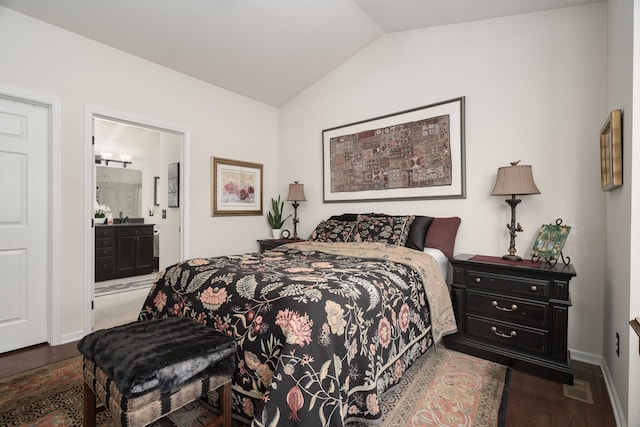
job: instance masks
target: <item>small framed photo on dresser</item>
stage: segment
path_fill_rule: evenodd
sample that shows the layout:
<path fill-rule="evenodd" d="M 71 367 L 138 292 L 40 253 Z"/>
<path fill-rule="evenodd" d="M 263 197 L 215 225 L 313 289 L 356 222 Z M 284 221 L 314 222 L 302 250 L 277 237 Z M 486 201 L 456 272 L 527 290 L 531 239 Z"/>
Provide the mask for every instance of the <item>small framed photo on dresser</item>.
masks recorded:
<path fill-rule="evenodd" d="M 532 253 L 533 257 L 537 257 L 555 260 L 559 258 L 571 228 L 570 226 L 562 225 L 559 223 L 551 224 L 542 225 L 539 230 L 533 246 Z"/>

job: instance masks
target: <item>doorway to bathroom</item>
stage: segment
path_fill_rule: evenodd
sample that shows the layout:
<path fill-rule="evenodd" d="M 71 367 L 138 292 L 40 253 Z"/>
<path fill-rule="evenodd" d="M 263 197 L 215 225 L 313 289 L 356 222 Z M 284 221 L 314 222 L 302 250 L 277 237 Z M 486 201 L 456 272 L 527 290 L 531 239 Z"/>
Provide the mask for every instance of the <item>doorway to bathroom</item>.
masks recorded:
<path fill-rule="evenodd" d="M 92 245 L 93 250 L 90 297 L 90 330 L 106 328 L 135 320 L 158 270 L 181 260 L 184 245 L 183 232 L 184 203 L 182 171 L 185 136 L 183 132 L 120 117 L 93 112 L 91 116 L 93 141 L 91 173 L 92 179 L 92 206 L 90 210 L 94 223 Z"/>

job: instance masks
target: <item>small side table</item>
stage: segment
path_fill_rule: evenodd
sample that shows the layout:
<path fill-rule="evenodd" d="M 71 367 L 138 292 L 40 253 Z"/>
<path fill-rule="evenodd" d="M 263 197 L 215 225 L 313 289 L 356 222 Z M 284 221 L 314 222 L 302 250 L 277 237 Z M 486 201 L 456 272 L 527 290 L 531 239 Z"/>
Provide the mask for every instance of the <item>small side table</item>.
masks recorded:
<path fill-rule="evenodd" d="M 573 385 L 573 373 L 567 345 L 568 337 L 568 315 L 571 302 L 569 291 L 569 283 L 576 274 L 574 267 L 560 263 L 554 267 L 542 262 L 522 261 L 518 262 L 506 261 L 498 257 L 462 254 L 452 258 L 453 280 L 451 287 L 451 296 L 458 326 L 458 333 L 445 337 L 445 343 L 449 348 L 500 363 L 542 377 Z"/>
<path fill-rule="evenodd" d="M 259 246 L 259 252 L 261 253 L 265 251 L 265 250 L 269 250 L 277 247 L 284 244 L 288 243 L 299 242 L 303 239 L 262 239 L 258 240 Z"/>

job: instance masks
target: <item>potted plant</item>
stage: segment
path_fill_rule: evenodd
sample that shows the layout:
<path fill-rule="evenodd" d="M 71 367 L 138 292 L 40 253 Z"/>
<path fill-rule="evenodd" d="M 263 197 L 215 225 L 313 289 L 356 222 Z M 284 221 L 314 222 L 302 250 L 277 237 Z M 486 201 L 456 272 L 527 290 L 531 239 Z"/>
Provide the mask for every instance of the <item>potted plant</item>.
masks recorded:
<path fill-rule="evenodd" d="M 280 200 L 279 194 L 277 200 L 271 198 L 271 208 L 267 216 L 268 222 L 272 230 L 272 237 L 275 239 L 281 238 L 280 237 L 281 230 L 285 222 L 291 215 L 283 218 L 283 213 L 284 201 Z"/>

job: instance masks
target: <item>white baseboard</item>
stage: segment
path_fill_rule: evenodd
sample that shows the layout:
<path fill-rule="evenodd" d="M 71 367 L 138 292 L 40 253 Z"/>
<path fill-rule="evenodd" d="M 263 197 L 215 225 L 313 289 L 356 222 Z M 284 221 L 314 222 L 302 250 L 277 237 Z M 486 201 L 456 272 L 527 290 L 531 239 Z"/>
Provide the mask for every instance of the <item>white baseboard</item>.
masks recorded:
<path fill-rule="evenodd" d="M 575 350 L 570 350 L 570 354 L 571 360 L 574 360 L 593 365 L 601 366 L 602 358 L 601 356 L 590 353 L 583 352 Z"/>
<path fill-rule="evenodd" d="M 601 367 L 603 375 L 611 403 L 617 427 L 627 427 L 627 423 L 625 418 L 623 409 L 616 391 L 612 377 L 608 367 L 604 358 L 602 358 Z"/>
<path fill-rule="evenodd" d="M 627 427 L 627 425 L 623 410 L 618 396 L 609 370 L 605 360 L 602 356 L 574 350 L 570 350 L 571 359 L 585 363 L 600 366 L 611 403 L 615 420 L 618 427 Z"/>

